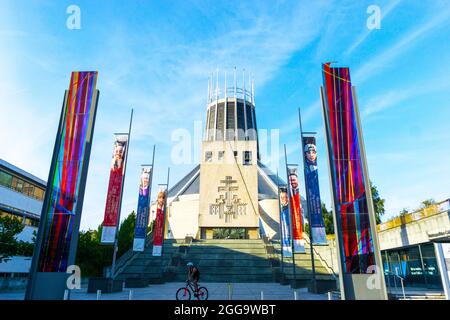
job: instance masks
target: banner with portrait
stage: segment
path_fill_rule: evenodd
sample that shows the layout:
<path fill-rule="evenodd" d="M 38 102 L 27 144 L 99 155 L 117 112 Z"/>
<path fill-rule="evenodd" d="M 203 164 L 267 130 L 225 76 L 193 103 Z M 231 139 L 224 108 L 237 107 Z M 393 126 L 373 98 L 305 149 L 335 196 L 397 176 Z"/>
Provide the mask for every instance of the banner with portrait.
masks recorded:
<path fill-rule="evenodd" d="M 341 259 L 344 273 L 357 274 L 372 273 L 371 266 L 375 265 L 375 255 L 373 238 L 371 232 L 368 202 L 365 185 L 366 177 L 364 172 L 361 154 L 361 148 L 358 133 L 356 113 L 353 98 L 353 94 L 349 68 L 343 67 L 330 67 L 330 63 L 325 63 L 323 67 L 324 95 L 323 102 L 325 126 L 330 158 L 330 164 L 332 183 L 332 188 L 338 228 L 335 232 L 343 236 L 340 245 Z"/>
<path fill-rule="evenodd" d="M 160 189 L 157 195 L 156 206 L 156 216 L 153 231 L 153 245 L 152 256 L 162 256 L 162 248 L 164 239 L 165 217 L 166 213 L 167 197 L 167 186 L 160 186 Z"/>
<path fill-rule="evenodd" d="M 135 229 L 133 245 L 133 251 L 144 251 L 145 246 L 145 242 L 149 217 L 150 192 L 151 188 L 151 176 L 152 166 L 142 166 L 140 176 L 140 184 L 139 189 L 138 204 L 136 216 Z"/>
<path fill-rule="evenodd" d="M 50 170 L 41 216 L 44 221 L 40 225 L 39 233 L 43 234 L 41 247 L 35 249 L 40 252 L 33 257 L 37 260 L 37 272 L 66 272 L 68 265 L 73 236 L 77 236 L 79 226 L 74 219 L 80 220 L 88 165 L 97 105 L 98 93 L 96 86 L 98 72 L 92 71 L 90 72 L 72 72 L 69 88 L 66 92 Z"/>
<path fill-rule="evenodd" d="M 280 187 L 279 192 L 280 216 L 281 238 L 282 255 L 285 257 L 292 257 L 291 229 L 290 219 L 289 214 L 289 199 L 287 187 Z"/>
<path fill-rule="evenodd" d="M 309 223 L 311 227 L 311 242 L 316 245 L 322 245 L 327 244 L 324 221 L 322 211 L 318 175 L 317 159 L 316 138 L 311 136 L 301 138 L 302 142 L 304 158 L 305 172 L 305 177 L 306 183 L 305 187 L 306 193 L 306 198 L 308 205 L 307 207 L 309 211 L 308 218 L 309 216 Z"/>
<path fill-rule="evenodd" d="M 122 188 L 126 163 L 126 158 L 128 143 L 128 134 L 116 134 L 113 149 L 110 170 L 110 176 L 106 201 L 105 211 L 101 239 L 101 244 L 114 244 L 119 221 L 119 214 L 121 202 Z"/>
<path fill-rule="evenodd" d="M 297 165 L 288 165 L 287 170 L 290 201 L 292 232 L 292 236 L 294 251 L 296 253 L 305 253 L 305 250 L 303 234 L 303 220 L 302 216 L 301 207 L 299 188 L 298 169 Z"/>

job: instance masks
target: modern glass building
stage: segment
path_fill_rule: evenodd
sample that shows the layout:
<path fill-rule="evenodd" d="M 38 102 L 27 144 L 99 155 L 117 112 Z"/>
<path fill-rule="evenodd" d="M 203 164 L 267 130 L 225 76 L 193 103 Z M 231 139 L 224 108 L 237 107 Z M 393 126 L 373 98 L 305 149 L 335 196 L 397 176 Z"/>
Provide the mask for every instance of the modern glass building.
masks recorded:
<path fill-rule="evenodd" d="M 382 256 L 386 282 L 387 287 L 401 287 L 399 276 L 404 279 L 404 283 L 405 287 L 413 287 L 435 289 L 443 289 L 437 261 L 433 243 L 424 243 L 407 247 L 382 251 Z"/>
<path fill-rule="evenodd" d="M 23 170 L 1 159 L 0 160 L 0 217 L 9 216 L 18 218 L 24 225 L 23 231 L 16 236 L 18 241 L 32 242 L 37 233 L 40 217 L 46 186 L 46 182 Z M 0 263 L 0 288 L 15 288 L 19 285 L 25 285 L 31 262 L 31 257 L 25 257 L 15 256 L 10 258 L 7 262 Z"/>
<path fill-rule="evenodd" d="M 46 182 L 19 168 L 1 159 L 0 160 L 0 216 L 11 215 L 21 219 L 25 225 L 37 228 L 38 226 L 43 201 L 46 187 Z"/>

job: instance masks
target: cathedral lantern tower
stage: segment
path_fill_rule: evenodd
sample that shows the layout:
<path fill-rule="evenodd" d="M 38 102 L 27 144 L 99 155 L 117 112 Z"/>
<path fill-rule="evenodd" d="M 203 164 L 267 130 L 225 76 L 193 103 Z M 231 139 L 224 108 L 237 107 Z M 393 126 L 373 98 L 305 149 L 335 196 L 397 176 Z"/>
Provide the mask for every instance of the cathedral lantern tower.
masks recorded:
<path fill-rule="evenodd" d="M 221 81 L 219 81 L 219 72 L 209 80 L 208 87 L 206 121 L 205 132 L 202 143 L 200 165 L 199 229 L 201 238 L 206 239 L 215 237 L 214 233 L 219 234 L 233 233 L 245 238 L 257 238 L 259 233 L 258 190 L 258 161 L 259 157 L 255 111 L 254 86 L 252 79 L 246 81 L 245 72 L 241 72 L 243 77 L 239 80 L 235 69 L 230 82 L 225 72 Z"/>

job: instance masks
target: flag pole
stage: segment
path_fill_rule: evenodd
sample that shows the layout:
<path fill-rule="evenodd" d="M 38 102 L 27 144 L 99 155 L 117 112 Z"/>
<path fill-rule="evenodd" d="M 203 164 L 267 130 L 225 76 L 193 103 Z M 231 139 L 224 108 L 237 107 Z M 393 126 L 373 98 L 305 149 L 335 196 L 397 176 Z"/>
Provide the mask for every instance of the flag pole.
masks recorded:
<path fill-rule="evenodd" d="M 293 265 L 294 285 L 295 288 L 296 286 L 296 282 L 297 280 L 296 275 L 295 254 L 294 240 L 293 225 L 292 213 L 291 202 L 291 190 L 289 180 L 288 164 L 287 159 L 286 145 L 284 144 L 285 163 L 286 171 L 287 182 L 288 200 L 288 215 L 290 224 L 291 238 L 292 261 Z"/>
<path fill-rule="evenodd" d="M 283 226 L 281 212 L 280 193 L 279 179 L 278 168 L 277 171 L 277 183 L 278 201 L 279 213 L 280 217 L 279 230 L 280 234 L 281 262 L 281 272 L 282 276 L 284 272 L 284 262 L 283 243 L 283 237 L 284 233 L 283 230 Z"/>
<path fill-rule="evenodd" d="M 111 268 L 111 277 L 114 281 L 115 277 L 115 272 L 116 262 L 118 247 L 118 237 L 120 222 L 121 211 L 123 194 L 124 185 L 126 172 L 127 167 L 128 153 L 130 147 L 130 143 L 131 139 L 130 138 L 132 125 L 133 113 L 133 109 L 131 109 L 130 124 L 129 122 L 128 140 L 124 164 L 124 174 L 123 172 L 121 191 L 118 212 L 118 216 L 116 229 L 115 236 L 114 246 L 113 257 Z"/>
<path fill-rule="evenodd" d="M 301 158 L 302 160 L 304 170 L 304 174 L 305 192 L 307 208 L 308 218 L 309 239 L 310 245 L 311 264 L 312 268 L 312 292 L 317 294 L 317 284 L 315 268 L 313 242 L 312 227 L 311 212 L 309 194 L 308 196 L 307 187 L 306 170 L 304 158 L 303 141 L 303 134 L 301 118 L 301 112 L 299 107 L 298 110 L 298 114 L 300 133 Z"/>

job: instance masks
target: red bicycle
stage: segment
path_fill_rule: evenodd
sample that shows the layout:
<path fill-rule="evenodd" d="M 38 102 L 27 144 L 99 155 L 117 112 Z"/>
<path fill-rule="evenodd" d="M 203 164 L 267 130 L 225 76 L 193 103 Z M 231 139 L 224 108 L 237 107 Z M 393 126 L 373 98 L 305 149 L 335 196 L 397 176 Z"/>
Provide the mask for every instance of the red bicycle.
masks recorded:
<path fill-rule="evenodd" d="M 192 295 L 198 299 L 196 300 L 207 300 L 208 298 L 208 290 L 204 287 L 199 287 L 197 292 L 196 293 L 193 285 L 189 280 L 187 281 L 186 282 L 186 286 L 184 287 L 179 288 L 176 293 L 176 299 L 179 300 L 191 300 Z"/>

